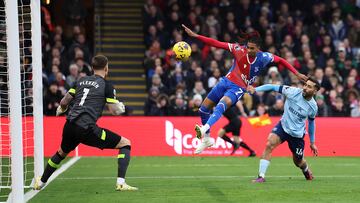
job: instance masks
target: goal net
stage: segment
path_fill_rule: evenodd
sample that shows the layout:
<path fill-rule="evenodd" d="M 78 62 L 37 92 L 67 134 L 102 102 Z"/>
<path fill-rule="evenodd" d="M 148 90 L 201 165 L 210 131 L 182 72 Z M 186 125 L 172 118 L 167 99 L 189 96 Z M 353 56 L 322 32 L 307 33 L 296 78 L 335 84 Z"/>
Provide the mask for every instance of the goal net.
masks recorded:
<path fill-rule="evenodd" d="M 22 202 L 26 201 L 24 194 L 31 189 L 31 185 L 34 177 L 41 175 L 43 168 L 43 152 L 42 99 L 42 70 L 41 55 L 40 4 L 40 0 L 0 0 L 0 202 Z"/>

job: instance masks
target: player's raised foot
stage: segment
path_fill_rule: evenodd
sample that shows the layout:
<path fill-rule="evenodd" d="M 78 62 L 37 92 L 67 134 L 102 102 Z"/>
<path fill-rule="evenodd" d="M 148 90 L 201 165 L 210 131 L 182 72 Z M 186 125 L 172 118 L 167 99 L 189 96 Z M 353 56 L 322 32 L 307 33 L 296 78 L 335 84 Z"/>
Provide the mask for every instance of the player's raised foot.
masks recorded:
<path fill-rule="evenodd" d="M 251 181 L 254 183 L 264 183 L 265 182 L 265 178 L 260 176 L 257 176 L 259 177 Z"/>
<path fill-rule="evenodd" d="M 256 157 L 256 155 L 255 151 L 251 151 L 248 157 Z"/>
<path fill-rule="evenodd" d="M 199 145 L 194 152 L 195 154 L 199 154 L 204 150 L 209 147 L 210 147 L 215 143 L 209 138 L 211 137 L 205 137 Z"/>
<path fill-rule="evenodd" d="M 121 184 L 116 184 L 116 190 L 119 191 L 137 191 L 138 189 L 139 188 L 135 187 L 129 185 L 125 183 Z"/>
<path fill-rule="evenodd" d="M 309 168 L 306 172 L 303 172 L 304 176 L 305 176 L 306 180 L 313 180 L 314 178 L 312 173 Z"/>
<path fill-rule="evenodd" d="M 202 133 L 201 128 L 202 127 L 196 124 L 195 126 L 196 136 L 199 140 L 200 139 L 202 138 L 204 133 Z"/>
<path fill-rule="evenodd" d="M 41 190 L 46 184 L 47 183 L 43 183 L 41 180 L 41 177 L 39 176 L 40 177 L 36 177 L 35 180 L 33 187 L 34 190 Z"/>
<path fill-rule="evenodd" d="M 229 154 L 232 155 L 237 151 L 235 150 L 239 149 L 240 145 L 236 143 L 233 145 L 233 149 L 231 153 Z"/>

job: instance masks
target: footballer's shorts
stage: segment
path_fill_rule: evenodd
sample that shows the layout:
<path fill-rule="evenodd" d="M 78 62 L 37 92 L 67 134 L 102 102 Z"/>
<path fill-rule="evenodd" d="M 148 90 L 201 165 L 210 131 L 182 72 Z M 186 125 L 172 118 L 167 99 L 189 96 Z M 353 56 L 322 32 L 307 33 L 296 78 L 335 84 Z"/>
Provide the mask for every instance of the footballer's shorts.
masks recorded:
<path fill-rule="evenodd" d="M 65 153 L 68 153 L 75 149 L 80 143 L 90 146 L 99 148 L 100 149 L 114 149 L 121 139 L 121 137 L 115 133 L 109 130 L 98 127 L 95 123 L 95 125 L 90 126 L 86 129 L 77 125 L 73 122 L 67 121 L 64 126 L 63 131 L 62 137 L 61 148 Z"/>
<path fill-rule="evenodd" d="M 294 137 L 285 132 L 281 124 L 281 121 L 279 121 L 279 123 L 273 128 L 272 132 L 281 138 L 281 143 L 287 141 L 288 143 L 289 148 L 293 154 L 293 156 L 295 156 L 297 160 L 302 160 L 304 155 L 304 136 L 301 138 Z"/>
<path fill-rule="evenodd" d="M 226 96 L 230 98 L 232 102 L 232 105 L 236 104 L 241 98 L 244 94 L 246 91 L 246 89 L 240 87 L 226 78 L 227 77 L 222 77 L 219 82 L 219 83 L 214 86 L 210 92 L 207 97 L 208 98 L 216 104 L 218 103 L 223 96 Z"/>
<path fill-rule="evenodd" d="M 234 136 L 239 136 L 240 134 L 240 129 L 242 125 L 242 123 L 237 112 L 237 107 L 235 106 L 232 107 L 226 110 L 223 114 L 229 121 L 229 123 L 225 126 L 223 128 L 226 132 L 227 133 L 231 132 L 233 135 Z"/>

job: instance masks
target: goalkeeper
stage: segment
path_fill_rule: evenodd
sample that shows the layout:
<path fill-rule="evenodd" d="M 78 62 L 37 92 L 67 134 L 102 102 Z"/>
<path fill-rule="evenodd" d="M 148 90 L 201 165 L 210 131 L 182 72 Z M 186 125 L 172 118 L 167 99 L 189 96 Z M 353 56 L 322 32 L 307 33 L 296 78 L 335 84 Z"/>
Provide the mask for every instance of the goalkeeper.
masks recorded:
<path fill-rule="evenodd" d="M 34 189 L 39 190 L 44 187 L 49 178 L 60 165 L 60 162 L 66 157 L 68 153 L 75 149 L 81 143 L 102 149 L 119 149 L 118 160 L 118 175 L 116 185 L 116 190 L 121 191 L 134 190 L 138 190 L 138 188 L 127 185 L 125 181 L 125 177 L 130 158 L 131 143 L 127 138 L 120 136 L 109 130 L 97 126 L 96 122 L 101 115 L 105 104 L 106 104 L 113 115 L 118 115 L 124 113 L 125 107 L 122 102 L 116 101 L 116 93 L 113 87 L 105 78 L 108 74 L 108 60 L 105 56 L 97 55 L 92 60 L 92 67 L 94 71 L 94 75 L 81 78 L 66 94 L 61 101 L 56 114 L 59 115 L 65 113 L 70 103 L 73 104 L 69 111 L 66 122 L 63 129 L 62 140 L 59 150 L 49 159 L 42 176 L 37 178 L 34 185 Z"/>

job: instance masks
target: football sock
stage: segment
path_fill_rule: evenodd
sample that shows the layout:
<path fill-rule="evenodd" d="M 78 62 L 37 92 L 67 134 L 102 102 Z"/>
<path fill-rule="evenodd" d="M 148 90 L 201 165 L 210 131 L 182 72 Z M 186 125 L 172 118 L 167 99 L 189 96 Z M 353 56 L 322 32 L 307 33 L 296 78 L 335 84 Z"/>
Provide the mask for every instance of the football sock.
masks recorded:
<path fill-rule="evenodd" d="M 223 134 L 222 139 L 225 140 L 227 142 L 231 143 L 232 145 L 236 145 L 235 144 L 228 136 L 224 135 Z"/>
<path fill-rule="evenodd" d="M 214 111 L 211 115 L 208 121 L 207 122 L 207 123 L 210 127 L 221 118 L 222 114 L 226 111 L 227 106 L 225 102 L 226 101 L 220 101 L 216 106 Z"/>
<path fill-rule="evenodd" d="M 48 163 L 45 169 L 41 178 L 41 181 L 44 183 L 46 183 L 51 175 L 55 172 L 56 169 L 60 167 L 60 162 L 64 159 L 57 151 L 48 161 Z"/>
<path fill-rule="evenodd" d="M 205 106 L 201 106 L 199 110 L 199 112 L 201 119 L 202 125 L 205 125 L 207 122 L 211 114 L 211 111 L 207 108 Z M 208 134 L 209 134 L 210 130 L 209 130 L 205 133 Z"/>
<path fill-rule="evenodd" d="M 301 169 L 304 173 L 308 171 L 308 166 L 306 162 L 304 165 L 300 167 Z"/>
<path fill-rule="evenodd" d="M 240 144 L 241 148 L 242 146 L 245 150 L 246 148 L 249 152 L 253 152 L 253 151 L 246 143 L 242 142 Z"/>
<path fill-rule="evenodd" d="M 259 172 L 259 176 L 264 178 L 265 176 L 266 171 L 270 163 L 270 161 L 264 159 L 260 159 Z"/>
<path fill-rule="evenodd" d="M 118 156 L 118 178 L 117 183 L 119 184 L 121 184 L 126 180 L 121 180 L 124 179 L 125 179 L 126 172 L 130 161 L 130 156 L 131 146 L 128 145 L 121 148 L 120 148 Z M 118 183 L 122 181 L 123 181 L 122 183 Z M 118 179 L 121 178 L 123 178 L 122 179 Z"/>

